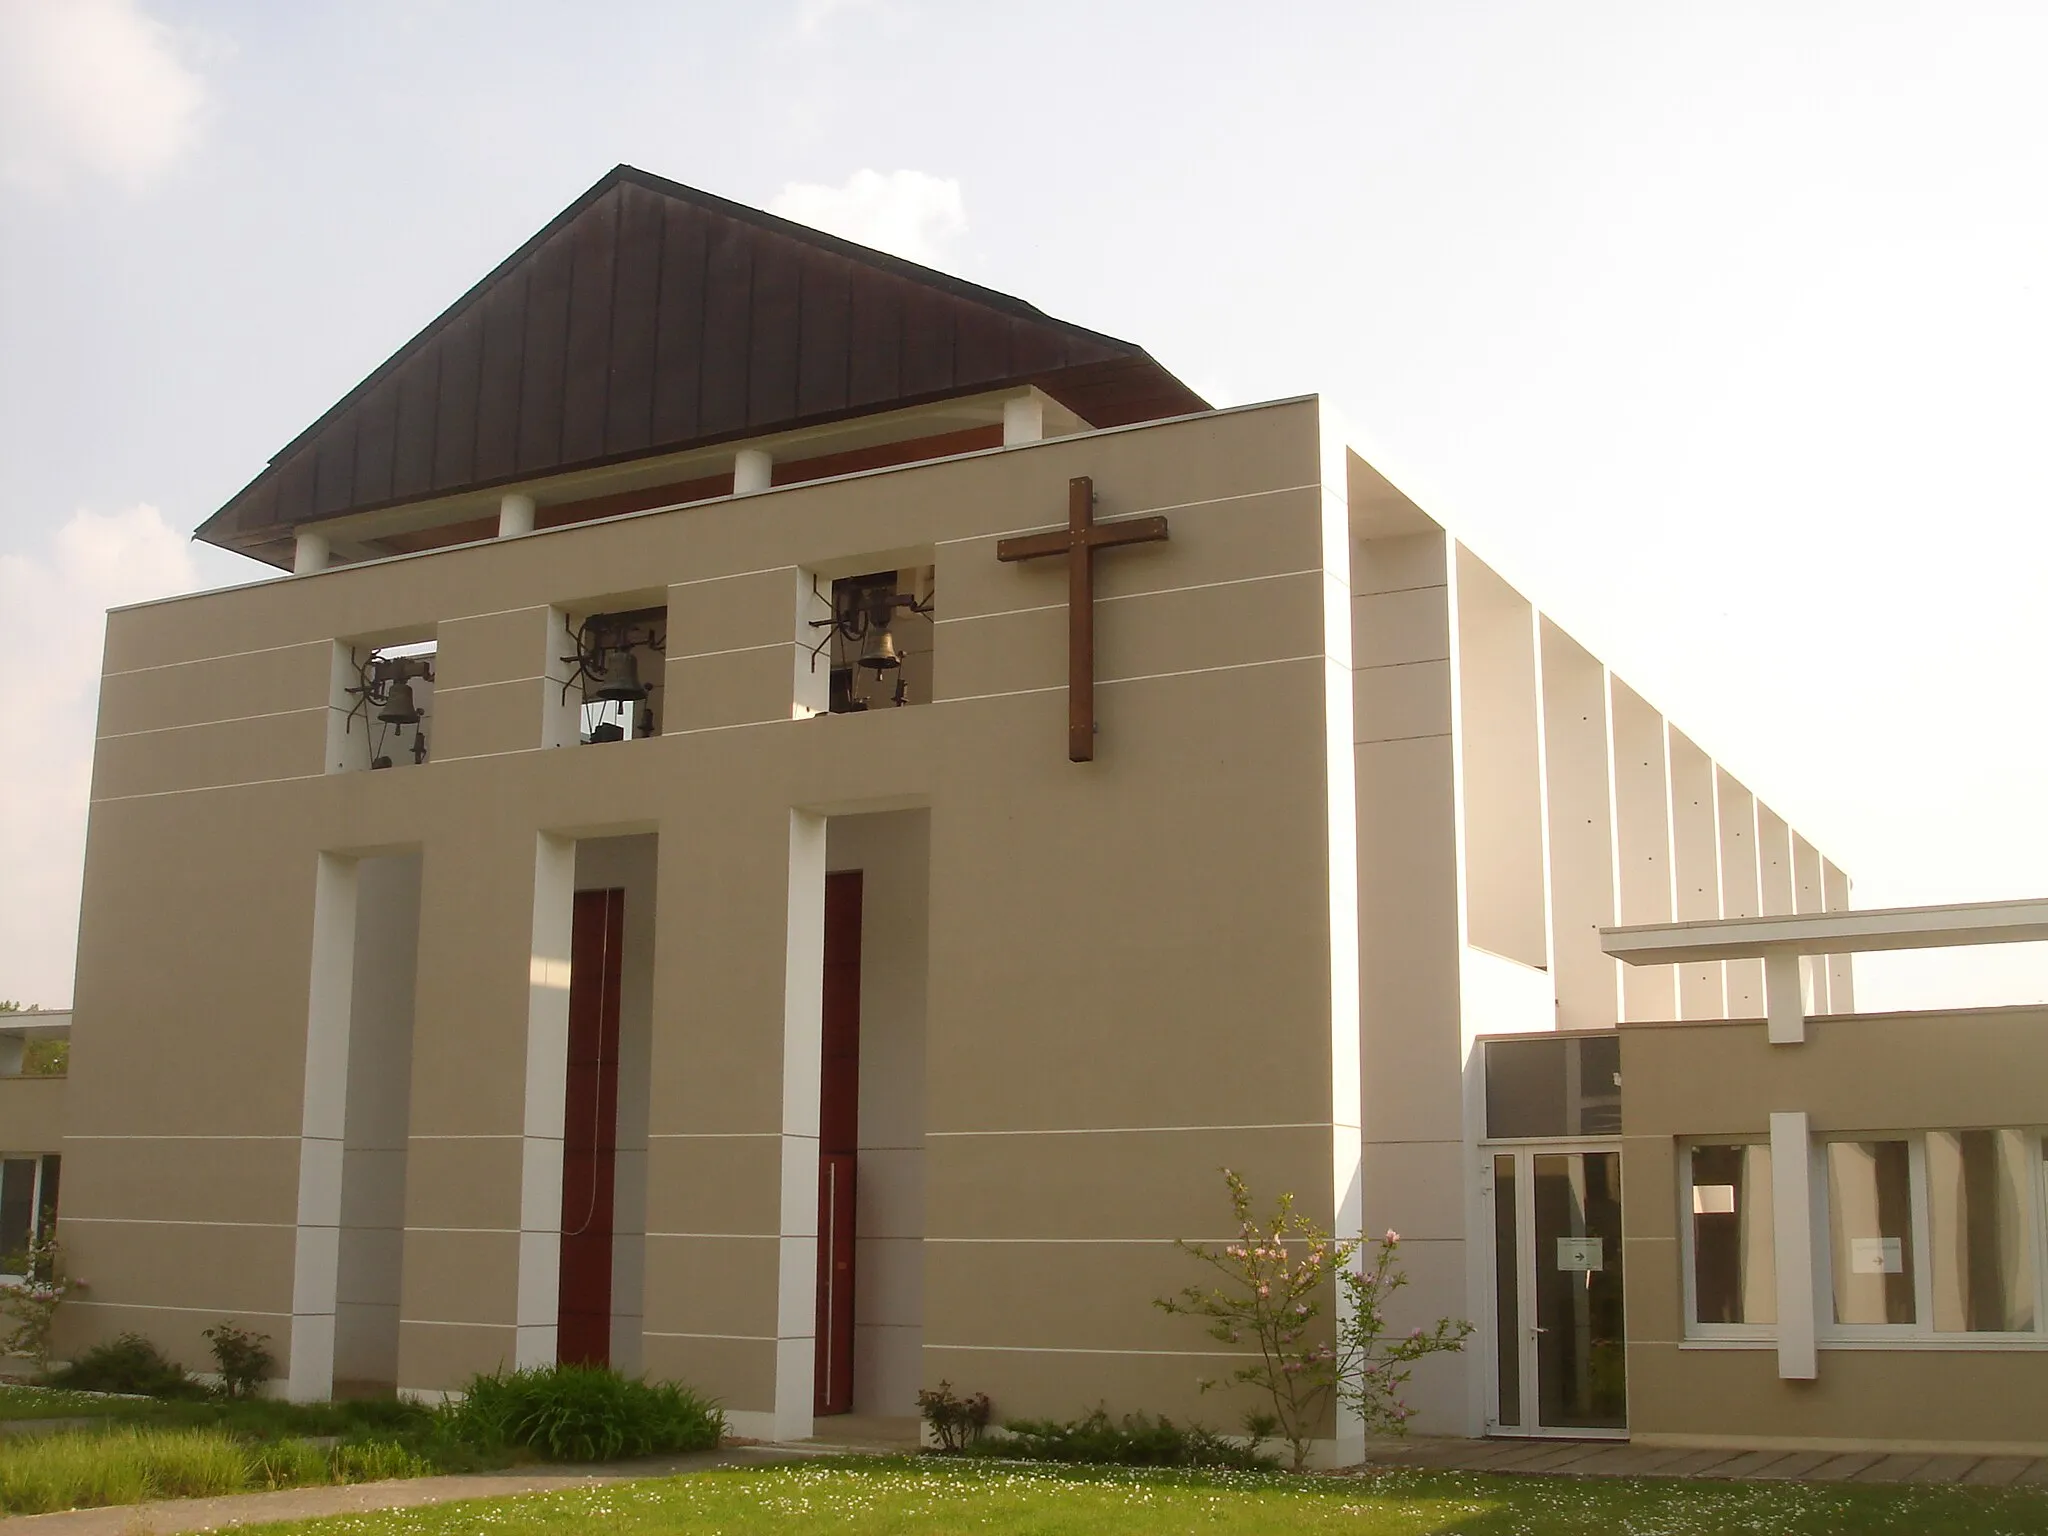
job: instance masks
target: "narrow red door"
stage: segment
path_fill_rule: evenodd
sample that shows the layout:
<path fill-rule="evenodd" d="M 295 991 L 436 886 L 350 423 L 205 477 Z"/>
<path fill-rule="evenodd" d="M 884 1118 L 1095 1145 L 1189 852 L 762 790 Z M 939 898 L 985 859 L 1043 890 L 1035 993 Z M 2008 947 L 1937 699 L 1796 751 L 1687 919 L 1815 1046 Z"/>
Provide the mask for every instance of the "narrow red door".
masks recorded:
<path fill-rule="evenodd" d="M 853 1405 L 855 1178 L 857 1157 L 860 1014 L 861 874 L 857 871 L 827 875 L 824 956 L 815 1393 L 816 1414 L 848 1413 Z"/>
<path fill-rule="evenodd" d="M 609 1365 L 610 1350 L 623 889 L 577 891 L 574 902 L 565 1112 L 557 1359 L 563 1363 Z"/>

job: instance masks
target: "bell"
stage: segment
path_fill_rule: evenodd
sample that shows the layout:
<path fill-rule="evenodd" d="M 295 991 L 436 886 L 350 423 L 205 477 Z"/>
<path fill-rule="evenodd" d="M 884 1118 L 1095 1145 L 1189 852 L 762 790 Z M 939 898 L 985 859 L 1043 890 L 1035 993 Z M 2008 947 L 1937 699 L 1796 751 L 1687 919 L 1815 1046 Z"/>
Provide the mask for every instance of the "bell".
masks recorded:
<path fill-rule="evenodd" d="M 636 655 L 629 649 L 615 649 L 607 654 L 597 688 L 589 697 L 597 701 L 638 703 L 648 697 L 649 689 L 639 678 Z"/>
<path fill-rule="evenodd" d="M 902 665 L 902 657 L 894 638 L 892 629 L 884 627 L 870 633 L 859 660 L 859 665 L 879 673 L 896 669 Z"/>
<path fill-rule="evenodd" d="M 396 726 L 417 726 L 423 716 L 409 679 L 400 678 L 392 681 L 387 702 L 379 709 L 377 717 L 381 722 Z"/>

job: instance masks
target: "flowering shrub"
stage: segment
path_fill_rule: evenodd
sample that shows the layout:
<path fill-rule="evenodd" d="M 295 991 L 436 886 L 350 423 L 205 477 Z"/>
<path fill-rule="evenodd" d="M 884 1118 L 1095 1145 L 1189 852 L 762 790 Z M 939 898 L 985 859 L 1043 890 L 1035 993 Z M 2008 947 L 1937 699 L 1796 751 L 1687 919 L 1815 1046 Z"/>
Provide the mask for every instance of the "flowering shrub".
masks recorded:
<path fill-rule="evenodd" d="M 27 1249 L 0 1262 L 5 1272 L 25 1277 L 17 1284 L 0 1286 L 0 1354 L 27 1356 L 40 1374 L 48 1369 L 52 1333 L 58 1306 L 80 1283 L 63 1275 L 61 1250 L 54 1240 L 38 1241 L 32 1239 Z"/>
<path fill-rule="evenodd" d="M 986 1394 L 973 1394 L 963 1399 L 954 1394 L 948 1381 L 942 1380 L 936 1389 L 919 1389 L 917 1400 L 921 1417 L 930 1426 L 942 1452 L 959 1453 L 979 1441 L 991 1419 L 991 1404 Z"/>
<path fill-rule="evenodd" d="M 1394 1262 L 1399 1235 L 1389 1230 L 1370 1264 L 1361 1263 L 1363 1240 L 1337 1238 L 1295 1211 L 1292 1194 L 1282 1193 L 1269 1217 L 1255 1216 L 1249 1187 L 1235 1171 L 1224 1170 L 1240 1235 L 1220 1248 L 1179 1240 L 1176 1245 L 1212 1267 L 1224 1278 L 1220 1287 L 1190 1286 L 1153 1304 L 1170 1314 L 1205 1319 L 1210 1336 L 1227 1345 L 1254 1344 L 1257 1356 L 1227 1378 L 1263 1393 L 1271 1407 L 1248 1414 L 1243 1425 L 1255 1442 L 1274 1436 L 1288 1444 L 1294 1471 L 1304 1469 L 1316 1428 L 1334 1403 L 1357 1411 L 1369 1432 L 1403 1432 L 1410 1411 L 1397 1396 L 1415 1361 L 1431 1353 L 1459 1350 L 1473 1325 L 1446 1319 L 1391 1341 L 1385 1339 L 1384 1303 L 1407 1281 Z M 1319 1326 L 1325 1301 L 1340 1289 L 1344 1302 L 1333 1327 Z M 1203 1391 L 1220 1383 L 1202 1381 Z"/>

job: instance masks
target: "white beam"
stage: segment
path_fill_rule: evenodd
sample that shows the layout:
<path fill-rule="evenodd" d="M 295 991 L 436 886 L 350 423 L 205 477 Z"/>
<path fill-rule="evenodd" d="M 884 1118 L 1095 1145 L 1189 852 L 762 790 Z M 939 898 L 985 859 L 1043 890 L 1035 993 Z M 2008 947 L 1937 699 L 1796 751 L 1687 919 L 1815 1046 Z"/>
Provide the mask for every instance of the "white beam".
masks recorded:
<path fill-rule="evenodd" d="M 1770 1117 L 1775 1268 L 1777 1281 L 1778 1375 L 1786 1380 L 1811 1380 L 1817 1377 L 1815 1272 L 1812 1219 L 1812 1169 L 1808 1115 L 1802 1111 L 1772 1113 Z"/>
<path fill-rule="evenodd" d="M 1605 952 L 1630 965 L 1674 964 L 1715 959 L 1754 958 L 1779 950 L 1795 955 L 1846 954 L 1888 950 L 1963 947 L 1993 944 L 2048 941 L 2048 898 L 2025 900 L 1793 914 L 1716 921 L 1640 925 L 1601 929 L 1601 942 Z"/>

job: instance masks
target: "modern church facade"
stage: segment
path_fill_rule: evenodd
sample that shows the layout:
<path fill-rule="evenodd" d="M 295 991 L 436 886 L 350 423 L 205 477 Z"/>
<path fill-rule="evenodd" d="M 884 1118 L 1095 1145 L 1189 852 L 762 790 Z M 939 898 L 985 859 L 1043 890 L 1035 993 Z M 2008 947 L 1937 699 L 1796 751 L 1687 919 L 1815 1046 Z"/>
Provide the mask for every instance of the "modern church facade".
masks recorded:
<path fill-rule="evenodd" d="M 64 1309 L 64 1349 L 136 1329 L 190 1362 L 223 1316 L 273 1335 L 294 1397 L 393 1389 L 434 1396 L 499 1365 L 599 1360 L 715 1393 L 742 1434 L 800 1437 L 834 1413 L 909 1420 L 921 1385 L 987 1392 L 1005 1417 L 1142 1409 L 1231 1426 L 1246 1404 L 1197 1393 L 1231 1363 L 1200 1330 L 1149 1305 L 1195 1277 L 1173 1241 L 1227 1236 L 1223 1165 L 1343 1232 L 1400 1230 L 1413 1316 L 1474 1318 L 1473 1345 L 1416 1374 L 1423 1431 L 1827 1445 L 2048 1443 L 2039 1017 L 1852 1018 L 1848 881 L 1821 853 L 1356 453 L 1314 397 L 1214 411 L 1139 349 L 942 275 L 622 167 L 607 177 L 284 450 L 199 533 L 291 573 L 110 614 L 61 1146 L 63 1193 L 57 1231 L 89 1289 Z M 1356 1458 L 1358 1428 L 1332 1420 L 1322 1454 Z"/>

